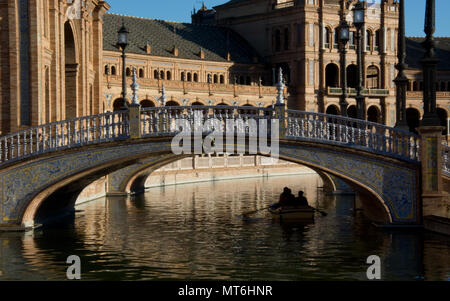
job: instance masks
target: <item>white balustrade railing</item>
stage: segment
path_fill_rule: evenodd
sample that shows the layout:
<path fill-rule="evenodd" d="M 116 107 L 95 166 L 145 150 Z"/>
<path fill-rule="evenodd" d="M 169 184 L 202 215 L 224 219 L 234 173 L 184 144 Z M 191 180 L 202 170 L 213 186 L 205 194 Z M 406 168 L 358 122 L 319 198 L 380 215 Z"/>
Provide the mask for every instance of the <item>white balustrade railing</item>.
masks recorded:
<path fill-rule="evenodd" d="M 120 111 L 76 118 L 42 125 L 29 128 L 15 133 L 0 137 L 0 165 L 32 156 L 62 149 L 91 144 L 111 141 L 128 137 L 128 111 Z"/>
<path fill-rule="evenodd" d="M 446 145 L 444 145 L 442 146 L 443 150 L 443 172 L 448 176 L 450 176 L 450 146 Z"/>
<path fill-rule="evenodd" d="M 365 149 L 374 152 L 411 160 L 415 161 L 419 161 L 419 136 L 412 133 L 379 124 L 356 119 L 318 113 L 287 110 L 287 132 L 286 134 L 287 138 L 330 142 L 336 144 L 343 144 L 350 147 Z"/>
<path fill-rule="evenodd" d="M 317 113 L 288 110 L 285 116 L 286 139 L 317 141 L 321 142 L 344 145 L 348 147 L 363 149 L 377 153 L 414 161 L 419 161 L 419 136 L 411 133 L 375 123 L 355 119 Z M 35 155 L 78 146 L 129 138 L 129 124 L 127 111 L 119 111 L 61 121 L 33 127 L 7 136 L 0 137 L 0 165 Z M 259 136 L 262 132 L 259 126 L 259 120 L 266 120 L 268 125 L 267 134 L 270 135 L 270 121 L 276 118 L 274 108 L 265 108 L 245 106 L 176 106 L 172 107 L 157 107 L 140 109 L 141 137 L 172 136 L 181 132 L 180 124 L 175 121 L 181 119 L 187 121 L 192 130 L 201 130 L 202 134 L 207 134 L 213 131 Z M 444 169 L 449 172 L 448 147 L 444 150 Z M 229 121 L 233 121 L 231 129 Z"/>
<path fill-rule="evenodd" d="M 268 120 L 268 125 L 270 125 L 270 120 L 274 118 L 274 111 L 270 108 L 243 107 L 219 106 L 178 106 L 176 107 L 160 107 L 146 108 L 141 111 L 141 128 L 143 137 L 171 135 L 174 135 L 180 132 L 180 122 L 177 126 L 177 120 L 182 120 L 187 121 L 190 127 L 191 131 L 200 131 L 204 134 L 214 131 L 225 133 L 232 131 L 236 134 L 244 134 L 248 135 L 250 131 L 255 129 L 252 125 L 252 121 L 256 121 L 257 126 L 260 119 Z M 234 125 L 232 129 L 228 128 L 230 124 L 229 121 L 233 121 Z M 216 122 L 207 122 L 213 120 Z"/>

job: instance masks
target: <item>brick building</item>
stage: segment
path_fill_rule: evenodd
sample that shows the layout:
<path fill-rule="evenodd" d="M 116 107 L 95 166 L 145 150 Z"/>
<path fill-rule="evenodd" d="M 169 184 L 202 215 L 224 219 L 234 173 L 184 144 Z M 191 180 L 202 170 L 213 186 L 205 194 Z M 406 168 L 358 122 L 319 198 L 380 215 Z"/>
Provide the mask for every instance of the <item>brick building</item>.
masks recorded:
<path fill-rule="evenodd" d="M 140 85 L 139 98 L 143 106 L 158 106 L 163 88 L 166 95 L 166 105 L 220 104 L 233 105 L 270 106 L 275 100 L 276 90 L 273 86 L 276 68 L 283 68 L 287 85 L 285 93 L 290 108 L 339 114 L 339 98 L 342 92 L 341 83 L 343 72 L 347 73 L 349 88 L 356 85 L 356 57 L 354 32 L 348 45 L 347 66 L 342 67 L 337 31 L 340 21 L 346 18 L 351 25 L 354 1 L 332 0 L 231 0 L 210 10 L 204 6 L 192 16 L 192 24 L 180 23 L 108 14 L 109 5 L 103 0 L 0 0 L 0 135 L 34 125 L 122 108 L 121 89 L 121 74 L 125 72 L 131 85 L 131 70 L 136 67 Z M 395 90 L 398 7 L 394 0 L 384 0 L 368 4 L 363 39 L 364 84 L 366 89 L 366 119 L 390 125 L 395 124 Z M 408 119 L 412 130 L 423 113 L 421 99 L 420 38 L 409 38 L 407 44 L 409 88 L 408 95 Z M 441 60 L 437 82 L 439 115 L 445 125 L 450 107 L 450 43 L 448 38 L 439 38 L 438 53 Z M 122 70 L 120 51 L 116 46 L 117 32 L 123 21 L 130 32 L 126 69 Z M 351 94 L 349 100 L 349 116 L 356 116 L 355 101 Z"/>

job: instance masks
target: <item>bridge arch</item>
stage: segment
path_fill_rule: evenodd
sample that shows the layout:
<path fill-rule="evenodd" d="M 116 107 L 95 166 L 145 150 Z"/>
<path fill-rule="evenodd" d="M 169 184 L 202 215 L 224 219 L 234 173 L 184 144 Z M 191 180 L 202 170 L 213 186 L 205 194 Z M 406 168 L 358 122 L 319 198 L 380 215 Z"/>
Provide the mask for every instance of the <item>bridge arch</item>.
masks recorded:
<path fill-rule="evenodd" d="M 99 178 L 137 163 L 143 159 L 155 159 L 147 168 L 179 159 L 171 151 L 171 139 L 163 138 L 146 138 L 133 141 L 114 142 L 103 145 L 92 145 L 66 151 L 59 154 L 43 155 L 27 164 L 19 164 L 6 169 L 0 175 L 5 188 L 2 214 L 8 218 L 2 222 L 31 226 L 47 213 L 74 207 L 76 198 L 86 186 Z M 365 198 L 376 213 L 373 219 L 383 223 L 402 224 L 418 223 L 417 205 L 418 173 L 419 166 L 368 152 L 357 152 L 341 147 L 332 146 L 321 143 L 283 140 L 280 144 L 280 158 L 312 168 L 340 178 L 351 184 L 353 188 Z M 126 189 L 131 190 L 141 181 L 137 173 L 132 180 L 128 181 Z M 71 197 L 61 198 L 70 191 Z"/>

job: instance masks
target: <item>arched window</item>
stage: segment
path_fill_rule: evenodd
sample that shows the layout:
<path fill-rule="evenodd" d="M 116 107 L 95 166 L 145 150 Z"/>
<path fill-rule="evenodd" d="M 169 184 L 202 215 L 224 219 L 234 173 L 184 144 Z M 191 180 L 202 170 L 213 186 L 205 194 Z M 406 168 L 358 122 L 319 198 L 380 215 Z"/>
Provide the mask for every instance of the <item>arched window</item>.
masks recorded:
<path fill-rule="evenodd" d="M 154 79 L 159 79 L 159 74 L 158 70 L 154 70 Z"/>
<path fill-rule="evenodd" d="M 366 30 L 366 36 L 365 34 L 366 42 L 365 40 L 366 44 L 366 51 L 370 51 L 371 49 L 371 44 L 372 36 L 370 31 L 368 30 Z"/>
<path fill-rule="evenodd" d="M 171 73 L 172 72 L 168 71 L 166 73 L 166 78 L 167 80 L 171 80 Z"/>
<path fill-rule="evenodd" d="M 338 30 L 340 29 L 336 28 L 335 28 L 333 32 L 333 48 L 337 49 L 338 48 L 339 40 L 339 34 Z"/>
<path fill-rule="evenodd" d="M 194 77 L 194 82 L 198 82 L 198 74 L 196 73 L 194 73 L 193 79 Z"/>
<path fill-rule="evenodd" d="M 290 38 L 290 32 L 288 28 L 285 28 L 284 33 L 284 50 L 289 50 Z"/>
<path fill-rule="evenodd" d="M 215 73 L 213 77 L 213 81 L 216 85 L 218 82 L 218 77 Z"/>
<path fill-rule="evenodd" d="M 141 67 L 141 69 L 139 69 L 139 77 L 142 78 L 144 77 L 144 71 Z"/>
<path fill-rule="evenodd" d="M 330 48 L 330 29 L 327 27 L 326 26 L 324 33 L 324 48 Z"/>
<path fill-rule="evenodd" d="M 186 80 L 185 73 L 186 72 L 181 72 L 181 81 L 185 81 Z"/>
<path fill-rule="evenodd" d="M 417 81 L 414 81 L 412 87 L 413 91 L 418 91 L 418 85 Z"/>
<path fill-rule="evenodd" d="M 111 68 L 111 75 L 116 75 L 116 68 L 117 67 L 113 66 Z"/>
<path fill-rule="evenodd" d="M 380 37 L 380 30 L 377 30 L 375 33 L 374 44 L 375 42 L 375 51 L 379 51 L 380 49 L 381 42 Z"/>
<path fill-rule="evenodd" d="M 281 34 L 280 30 L 277 29 L 275 33 L 275 51 L 279 52 L 281 49 Z"/>
<path fill-rule="evenodd" d="M 224 75 L 220 75 L 220 79 L 218 80 L 220 80 L 220 84 L 224 84 Z M 449 82 L 449 86 L 450 88 L 450 84 Z"/>
<path fill-rule="evenodd" d="M 104 73 L 105 75 L 109 75 L 109 66 L 107 65 L 105 65 Z"/>
<path fill-rule="evenodd" d="M 333 64 L 328 64 L 326 67 L 325 74 L 326 72 L 326 87 L 339 87 L 339 69 L 337 65 Z"/>
<path fill-rule="evenodd" d="M 128 66 L 126 69 L 126 76 L 131 76 L 131 70 Z"/>
<path fill-rule="evenodd" d="M 160 71 L 160 79 L 163 80 L 165 79 L 165 72 L 164 71 Z"/>
<path fill-rule="evenodd" d="M 355 43 L 355 33 L 354 31 L 350 31 L 349 40 L 349 49 L 354 49 L 356 48 Z"/>
<path fill-rule="evenodd" d="M 192 81 L 192 75 L 189 71 L 187 74 L 187 81 L 190 82 Z"/>
<path fill-rule="evenodd" d="M 371 66 L 369 66 L 367 70 L 367 82 L 366 87 L 370 89 L 378 89 L 379 87 L 379 71 L 377 67 L 373 65 Z"/>

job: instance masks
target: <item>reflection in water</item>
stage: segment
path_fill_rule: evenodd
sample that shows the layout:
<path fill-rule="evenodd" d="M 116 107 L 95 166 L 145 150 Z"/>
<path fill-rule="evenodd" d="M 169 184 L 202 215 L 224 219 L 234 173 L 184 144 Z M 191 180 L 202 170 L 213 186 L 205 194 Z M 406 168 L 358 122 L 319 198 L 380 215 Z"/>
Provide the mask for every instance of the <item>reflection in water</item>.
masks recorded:
<path fill-rule="evenodd" d="M 382 260 L 382 276 L 384 280 L 449 280 L 450 266 L 449 260 L 450 238 L 414 230 L 390 230 L 375 228 L 358 213 L 353 215 L 353 196 L 326 196 L 316 187 L 323 186 L 318 178 L 309 176 L 291 177 L 237 180 L 155 188 L 142 195 L 132 198 L 110 198 L 81 205 L 75 219 L 30 233 L 0 233 L 0 279 L 53 280 L 65 280 L 67 266 L 66 260 L 69 255 L 79 255 L 82 261 L 82 279 L 123 280 L 205 279 L 248 280 L 365 280 L 367 267 L 366 260 L 369 255 L 379 255 Z M 272 222 L 268 213 L 264 211 L 257 214 L 250 220 L 240 218 L 243 212 L 259 209 L 277 201 L 279 194 L 284 186 L 289 186 L 293 191 L 304 190 L 310 204 L 328 212 L 326 218 L 317 213 L 314 224 L 281 224 Z"/>

